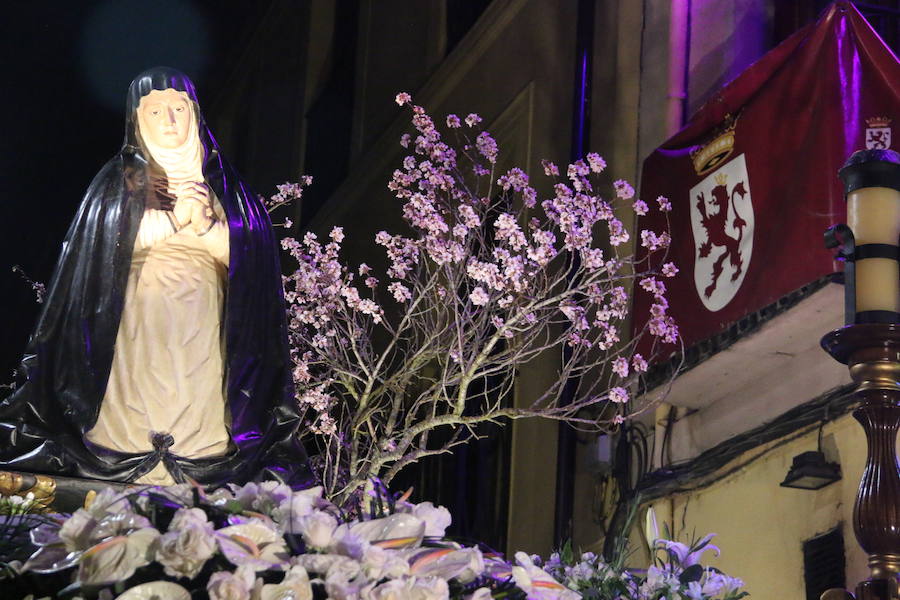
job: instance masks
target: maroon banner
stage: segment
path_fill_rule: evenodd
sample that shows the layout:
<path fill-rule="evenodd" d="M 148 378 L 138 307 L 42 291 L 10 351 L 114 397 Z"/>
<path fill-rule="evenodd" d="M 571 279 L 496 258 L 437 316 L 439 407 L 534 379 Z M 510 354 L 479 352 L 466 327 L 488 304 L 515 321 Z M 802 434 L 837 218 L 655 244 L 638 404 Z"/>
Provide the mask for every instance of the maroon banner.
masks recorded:
<path fill-rule="evenodd" d="M 900 63 L 850 2 L 835 2 L 817 22 L 802 29 L 760 59 L 711 98 L 680 131 L 651 154 L 643 164 L 640 196 L 651 205 L 658 196 L 668 197 L 673 207 L 670 217 L 673 242 L 669 257 L 681 271 L 667 282 L 670 314 L 677 320 L 686 347 L 722 332 L 741 318 L 836 270 L 832 255 L 823 246 L 823 231 L 830 225 L 845 221 L 845 202 L 837 171 L 855 149 L 891 147 L 892 128 L 900 122 Z M 652 299 L 647 293 L 635 290 L 635 329 L 644 326 Z M 640 219 L 640 229 L 662 230 L 666 222 L 658 211 Z"/>

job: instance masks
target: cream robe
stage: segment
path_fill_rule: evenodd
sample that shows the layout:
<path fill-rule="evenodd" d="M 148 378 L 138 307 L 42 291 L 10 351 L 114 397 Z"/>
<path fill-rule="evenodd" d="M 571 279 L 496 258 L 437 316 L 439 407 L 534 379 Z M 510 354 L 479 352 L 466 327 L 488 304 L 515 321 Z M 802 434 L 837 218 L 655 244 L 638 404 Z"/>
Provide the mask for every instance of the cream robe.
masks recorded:
<path fill-rule="evenodd" d="M 229 253 L 228 229 L 219 200 L 210 198 L 219 219 L 209 232 L 199 236 L 190 225 L 176 232 L 166 211 L 147 208 L 142 219 L 136 240 L 107 388 L 96 425 L 85 437 L 93 443 L 122 452 L 139 453 L 152 451 L 151 435 L 155 432 L 167 432 L 174 437 L 174 444 L 168 451 L 180 456 L 194 458 L 225 454 L 230 443 L 228 414 L 224 388 L 224 351 L 221 330 Z M 139 479 L 139 483 L 167 485 L 175 482 L 161 461 L 151 472 Z"/>

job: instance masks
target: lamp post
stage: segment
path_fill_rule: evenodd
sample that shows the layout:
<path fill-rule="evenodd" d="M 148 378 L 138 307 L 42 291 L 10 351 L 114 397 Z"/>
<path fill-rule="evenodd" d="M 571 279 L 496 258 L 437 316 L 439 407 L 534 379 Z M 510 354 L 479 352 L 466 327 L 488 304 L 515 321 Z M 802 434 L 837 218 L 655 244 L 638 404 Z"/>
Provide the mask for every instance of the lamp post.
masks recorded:
<path fill-rule="evenodd" d="M 900 155 L 890 150 L 867 150 L 855 153 L 840 171 L 848 203 L 848 226 L 833 227 L 826 236 L 830 247 L 840 247 L 839 255 L 851 268 L 845 268 L 845 298 L 846 326 L 824 336 L 820 344 L 832 357 L 848 366 L 860 405 L 853 413 L 864 429 L 867 441 L 867 458 L 854 509 L 854 530 L 859 544 L 868 555 L 869 577 L 856 587 L 856 600 L 899 600 L 898 577 L 900 573 L 900 473 L 896 453 L 896 440 L 900 424 L 900 264 L 898 260 L 898 240 L 900 236 Z M 830 590 L 822 596 L 829 599 L 853 597 L 842 591 Z"/>

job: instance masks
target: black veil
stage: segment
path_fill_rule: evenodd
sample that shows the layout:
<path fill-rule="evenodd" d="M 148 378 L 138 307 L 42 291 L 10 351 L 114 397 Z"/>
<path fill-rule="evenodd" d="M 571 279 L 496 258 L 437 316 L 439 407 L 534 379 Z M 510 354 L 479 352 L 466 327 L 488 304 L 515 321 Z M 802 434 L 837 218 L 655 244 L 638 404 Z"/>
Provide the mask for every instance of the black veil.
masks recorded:
<path fill-rule="evenodd" d="M 161 460 L 177 480 L 185 475 L 207 486 L 275 477 L 297 488 L 311 482 L 305 454 L 295 434 L 300 422 L 293 391 L 277 241 L 264 206 L 222 155 L 199 109 L 194 85 L 181 71 L 159 66 L 140 74 L 131 84 L 127 95 L 125 139 L 121 150 L 95 175 L 68 230 L 36 325 L 28 343 L 19 373 L 25 380 L 0 405 L 0 467 L 27 472 L 86 477 L 105 480 L 132 481 L 147 473 Z M 226 398 L 231 419 L 232 451 L 223 456 L 189 459 L 168 453 L 171 440 L 154 440 L 154 451 L 146 454 L 124 454 L 85 443 L 84 434 L 96 424 L 110 371 L 134 243 L 145 207 L 156 200 L 152 181 L 155 169 L 137 136 L 136 110 L 144 94 L 169 88 L 185 92 L 193 102 L 204 156 L 203 174 L 223 207 L 229 226 L 230 256 L 224 318 Z"/>

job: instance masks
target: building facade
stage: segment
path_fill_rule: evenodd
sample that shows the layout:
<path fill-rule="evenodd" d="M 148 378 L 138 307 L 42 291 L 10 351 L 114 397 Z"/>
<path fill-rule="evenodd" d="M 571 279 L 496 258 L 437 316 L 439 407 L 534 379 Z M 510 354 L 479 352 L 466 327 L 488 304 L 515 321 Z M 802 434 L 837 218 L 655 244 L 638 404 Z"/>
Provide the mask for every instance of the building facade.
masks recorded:
<path fill-rule="evenodd" d="M 317 180 L 292 217 L 299 227 L 321 232 L 339 224 L 348 229 L 349 252 L 363 258 L 376 231 L 401 226 L 399 206 L 385 185 L 405 154 L 397 141 L 408 128 L 408 115 L 392 101 L 396 92 L 407 91 L 433 114 L 478 112 L 501 147 L 498 171 L 521 165 L 538 182 L 542 157 L 565 164 L 579 147 L 601 153 L 610 165 L 608 178 L 639 182 L 643 159 L 675 132 L 716 91 L 794 31 L 817 17 L 828 2 L 759 0 L 560 0 L 419 0 L 274 0 L 212 112 L 223 146 L 261 191 L 306 172 Z M 506 433 L 494 432 L 495 442 L 437 470 L 466 475 L 439 477 L 426 468 L 404 480 L 465 516 L 467 533 L 481 533 L 501 549 L 546 553 L 567 536 L 582 548 L 601 548 L 617 508 L 639 491 L 678 540 L 715 531 L 721 554 L 710 563 L 745 580 L 752 596 L 804 599 L 810 586 L 803 544 L 835 530 L 843 532 L 846 581 L 864 578 L 865 560 L 848 527 L 865 453 L 862 430 L 848 417 L 847 371 L 819 350 L 819 337 L 843 322 L 840 286 L 813 281 L 768 313 L 754 316 L 730 343 L 713 348 L 676 380 L 664 403 L 649 412 L 624 445 L 618 437 L 561 433 L 555 422 L 515 421 Z M 843 479 L 816 492 L 780 487 L 795 454 L 819 447 L 843 468 Z M 556 376 L 556 364 L 550 360 L 521 373 L 511 402 L 528 403 L 530 391 Z M 896 2 L 871 2 L 867 15 L 888 43 L 897 40 Z M 473 473 L 491 485 L 471 483 Z"/>

